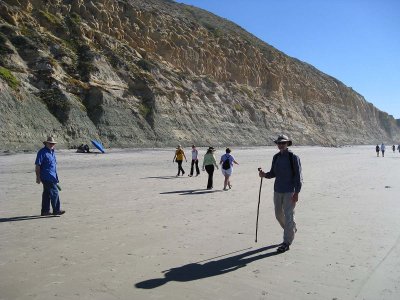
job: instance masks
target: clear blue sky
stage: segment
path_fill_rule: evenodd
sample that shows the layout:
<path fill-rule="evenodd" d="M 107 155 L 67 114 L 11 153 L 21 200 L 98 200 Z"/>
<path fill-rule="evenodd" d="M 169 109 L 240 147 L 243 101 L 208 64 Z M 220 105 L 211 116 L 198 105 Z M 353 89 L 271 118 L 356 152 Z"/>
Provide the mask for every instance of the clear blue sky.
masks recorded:
<path fill-rule="evenodd" d="M 372 103 L 378 108 L 392 115 L 396 118 L 400 118 L 400 0 L 175 0 L 179 2 L 199 7 L 232 21 L 239 25 L 249 32 L 288 55 L 308 63 L 343 82 L 365 97 L 367 101 Z"/>

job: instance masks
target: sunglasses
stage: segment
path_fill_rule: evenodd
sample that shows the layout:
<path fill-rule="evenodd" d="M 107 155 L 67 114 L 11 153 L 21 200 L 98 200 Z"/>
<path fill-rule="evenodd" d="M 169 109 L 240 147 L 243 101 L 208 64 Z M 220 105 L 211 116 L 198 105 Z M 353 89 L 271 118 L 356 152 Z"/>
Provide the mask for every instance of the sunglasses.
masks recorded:
<path fill-rule="evenodd" d="M 282 145 L 287 144 L 287 142 L 277 142 L 278 145 Z"/>

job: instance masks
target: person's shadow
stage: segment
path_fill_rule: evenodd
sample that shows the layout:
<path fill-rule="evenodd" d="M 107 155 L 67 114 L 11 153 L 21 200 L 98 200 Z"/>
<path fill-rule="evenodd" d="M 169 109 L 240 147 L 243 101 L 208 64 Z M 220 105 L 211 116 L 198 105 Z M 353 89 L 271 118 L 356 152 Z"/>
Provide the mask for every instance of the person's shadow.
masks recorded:
<path fill-rule="evenodd" d="M 5 218 L 0 218 L 0 223 L 7 222 L 23 221 L 28 220 L 41 219 L 56 218 L 60 216 L 56 215 L 50 215 L 46 216 L 36 215 L 28 215 L 26 216 L 20 216 Z"/>
<path fill-rule="evenodd" d="M 164 195 L 172 194 L 187 195 L 195 195 L 208 194 L 217 192 L 221 192 L 221 190 L 216 190 L 198 189 L 193 189 L 191 190 L 181 190 L 165 192 L 162 192 L 159 194 Z"/>
<path fill-rule="evenodd" d="M 203 264 L 197 263 L 192 263 L 175 268 L 173 268 L 165 272 L 164 278 L 158 278 L 146 280 L 135 284 L 135 288 L 148 289 L 156 288 L 170 281 L 175 281 L 184 282 L 202 279 L 204 278 L 221 275 L 238 269 L 244 267 L 249 263 L 272 256 L 281 254 L 275 251 L 252 256 L 259 253 L 279 246 L 278 244 L 269 246 L 250 251 L 234 256 L 218 260 L 213 260 Z"/>
<path fill-rule="evenodd" d="M 144 177 L 139 179 L 174 179 L 178 178 L 175 176 L 151 176 L 149 177 Z"/>

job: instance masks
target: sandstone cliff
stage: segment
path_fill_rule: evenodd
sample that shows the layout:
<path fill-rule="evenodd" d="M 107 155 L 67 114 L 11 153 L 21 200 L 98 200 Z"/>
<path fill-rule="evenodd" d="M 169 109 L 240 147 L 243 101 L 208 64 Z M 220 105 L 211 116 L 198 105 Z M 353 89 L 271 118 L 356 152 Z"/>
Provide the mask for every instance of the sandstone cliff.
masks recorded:
<path fill-rule="evenodd" d="M 164 0 L 0 0 L 0 149 L 31 149 L 37 147 L 46 135 L 53 133 L 64 147 L 88 142 L 92 138 L 98 138 L 108 147 L 127 147 L 172 146 L 178 143 L 205 145 L 266 145 L 278 133 L 288 133 L 297 144 L 341 145 L 400 141 L 400 124 L 393 117 L 377 109 L 359 94 L 339 81 L 298 60 L 290 57 L 258 39 L 233 23 L 196 8 Z"/>

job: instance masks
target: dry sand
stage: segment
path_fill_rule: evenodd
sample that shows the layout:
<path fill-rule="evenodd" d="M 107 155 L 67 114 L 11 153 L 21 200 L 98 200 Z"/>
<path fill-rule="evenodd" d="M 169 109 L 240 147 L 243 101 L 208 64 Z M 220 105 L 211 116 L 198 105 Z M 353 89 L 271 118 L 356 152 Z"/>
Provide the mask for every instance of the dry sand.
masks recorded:
<path fill-rule="evenodd" d="M 257 167 L 269 168 L 275 148 L 234 149 L 233 153 L 240 165 L 235 167 L 232 179 L 233 189 L 227 192 L 221 191 L 223 180 L 220 170 L 215 173 L 215 191 L 206 191 L 206 173 L 192 179 L 186 176 L 189 170 L 188 163 L 184 164 L 186 175 L 176 179 L 176 164 L 172 163 L 173 149 L 159 150 L 114 150 L 104 155 L 80 154 L 65 150 L 58 152 L 58 167 L 62 189 L 61 195 L 62 207 L 68 212 L 60 217 L 39 218 L 42 187 L 35 183 L 34 164 L 35 154 L 0 155 L 0 299 L 278 299 L 400 299 L 400 154 L 387 151 L 385 158 L 376 157 L 373 145 L 341 148 L 297 147 L 292 148 L 302 159 L 304 184 L 296 210 L 297 234 L 290 251 L 279 255 L 270 247 L 281 242 L 282 231 L 274 217 L 272 201 L 273 181 L 265 179 L 263 183 L 258 244 L 254 244 L 257 200 L 260 180 L 257 174 Z M 220 148 L 215 154 L 219 157 L 222 153 Z"/>

